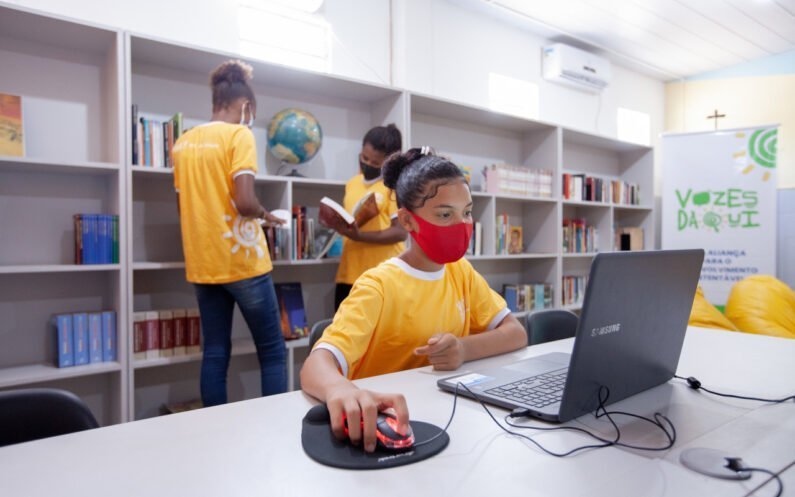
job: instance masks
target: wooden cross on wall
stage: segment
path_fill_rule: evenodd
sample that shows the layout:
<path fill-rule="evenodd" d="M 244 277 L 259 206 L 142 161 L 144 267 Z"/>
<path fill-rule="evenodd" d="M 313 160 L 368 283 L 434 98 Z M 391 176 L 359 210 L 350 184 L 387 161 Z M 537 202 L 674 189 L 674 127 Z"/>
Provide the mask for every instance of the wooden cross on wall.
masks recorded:
<path fill-rule="evenodd" d="M 707 119 L 714 119 L 715 130 L 719 129 L 718 128 L 718 119 L 726 117 L 726 115 L 724 114 L 719 114 L 717 109 L 716 108 L 713 115 L 711 115 L 707 116 Z"/>

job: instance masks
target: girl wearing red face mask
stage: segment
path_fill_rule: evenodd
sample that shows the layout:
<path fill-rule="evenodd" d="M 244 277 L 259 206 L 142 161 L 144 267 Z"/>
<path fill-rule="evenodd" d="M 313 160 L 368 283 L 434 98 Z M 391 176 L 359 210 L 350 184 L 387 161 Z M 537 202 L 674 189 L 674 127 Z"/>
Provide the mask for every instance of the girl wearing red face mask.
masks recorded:
<path fill-rule="evenodd" d="M 374 450 L 377 412 L 392 407 L 403 430 L 408 424 L 408 411 L 404 397 L 398 394 L 384 394 L 358 389 L 350 380 L 429 365 L 438 370 L 455 370 L 464 362 L 511 351 L 527 345 L 525 329 L 510 313 L 505 302 L 463 258 L 472 233 L 472 198 L 463 174 L 456 165 L 423 147 L 390 157 L 383 167 L 384 184 L 395 192 L 398 206 L 397 221 L 412 237 L 411 246 L 399 255 L 364 273 L 357 281 L 307 360 L 301 372 L 302 387 L 305 392 L 326 403 L 331 415 L 332 429 L 338 438 L 345 438 L 342 417 L 363 419 L 363 424 L 349 423 L 349 437 L 354 444 L 362 443 L 367 451 Z"/>

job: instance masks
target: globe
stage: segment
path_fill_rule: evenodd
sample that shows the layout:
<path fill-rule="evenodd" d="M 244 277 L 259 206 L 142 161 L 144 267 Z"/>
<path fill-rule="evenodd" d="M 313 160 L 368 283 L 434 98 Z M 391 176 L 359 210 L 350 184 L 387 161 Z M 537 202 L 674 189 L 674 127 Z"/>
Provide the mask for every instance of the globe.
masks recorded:
<path fill-rule="evenodd" d="M 272 154 L 281 161 L 291 164 L 302 164 L 313 158 L 320 149 L 322 141 L 322 130 L 316 118 L 309 112 L 295 108 L 287 108 L 275 114 L 269 123 L 267 145 Z"/>

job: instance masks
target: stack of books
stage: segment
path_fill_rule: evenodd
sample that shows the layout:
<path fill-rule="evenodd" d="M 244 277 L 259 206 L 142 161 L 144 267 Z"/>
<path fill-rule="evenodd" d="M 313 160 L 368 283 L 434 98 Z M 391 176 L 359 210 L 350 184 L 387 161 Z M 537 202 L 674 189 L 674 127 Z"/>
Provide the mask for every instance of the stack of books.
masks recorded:
<path fill-rule="evenodd" d="M 513 285 L 503 285 L 503 295 L 510 311 L 514 312 L 533 311 L 551 308 L 553 305 L 553 289 L 552 285 L 545 283 L 529 283 L 531 284 Z"/>
<path fill-rule="evenodd" d="M 563 173 L 562 178 L 562 195 L 565 200 L 620 204 L 627 205 L 639 205 L 639 185 L 618 180 L 611 180 L 583 174 L 577 174 Z"/>
<path fill-rule="evenodd" d="M 562 306 L 582 304 L 585 294 L 588 278 L 587 276 L 564 276 L 562 280 Z"/>
<path fill-rule="evenodd" d="M 533 197 L 543 197 L 548 198 L 552 197 L 553 172 L 548 170 L 514 166 L 502 163 L 503 164 L 494 164 L 485 168 L 483 172 L 485 176 L 485 191 L 489 193 L 502 193 Z"/>
<path fill-rule="evenodd" d="M 521 226 L 513 226 L 509 224 L 509 218 L 507 214 L 497 215 L 496 224 L 496 240 L 495 253 L 498 255 L 520 254 L 524 252 L 523 238 L 523 230 Z"/>
<path fill-rule="evenodd" d="M 132 165 L 159 168 L 173 168 L 173 158 L 172 154 L 174 144 L 184 132 L 182 113 L 176 113 L 169 119 L 165 121 L 149 118 L 139 117 L 137 105 L 133 103 L 132 110 Z"/>
<path fill-rule="evenodd" d="M 585 219 L 563 219 L 563 243 L 562 248 L 564 253 L 590 253 L 598 251 L 598 230 L 592 226 L 588 226 Z"/>
<path fill-rule="evenodd" d="M 100 311 L 92 312 L 54 315 L 53 320 L 55 328 L 57 355 L 56 364 L 59 368 L 104 362 L 112 362 L 117 360 L 117 323 L 115 311 Z"/>
<path fill-rule="evenodd" d="M 479 222 L 475 222 L 473 228 L 473 232 L 472 236 L 470 240 L 470 244 L 467 250 L 466 254 L 468 255 L 477 256 L 482 255 L 482 240 L 483 236 L 482 229 L 482 224 Z"/>
<path fill-rule="evenodd" d="M 133 313 L 133 358 L 139 360 L 186 355 L 199 353 L 201 349 L 201 333 L 200 316 L 197 308 L 190 309 L 180 309 L 138 312 Z"/>
<path fill-rule="evenodd" d="M 73 218 L 74 222 L 74 264 L 113 264 L 119 262 L 119 219 L 118 215 L 102 214 L 75 214 Z"/>

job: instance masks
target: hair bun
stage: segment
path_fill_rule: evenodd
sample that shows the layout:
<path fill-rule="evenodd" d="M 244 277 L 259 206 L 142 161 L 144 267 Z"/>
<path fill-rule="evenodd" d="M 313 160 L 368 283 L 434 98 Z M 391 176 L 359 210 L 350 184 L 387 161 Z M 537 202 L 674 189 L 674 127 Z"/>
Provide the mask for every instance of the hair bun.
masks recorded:
<path fill-rule="evenodd" d="M 253 69 L 251 65 L 239 60 L 229 60 L 218 66 L 211 74 L 211 86 L 214 87 L 224 82 L 231 83 L 246 83 L 253 78 Z"/>
<path fill-rule="evenodd" d="M 422 156 L 420 148 L 413 148 L 403 153 L 396 152 L 387 158 L 382 168 L 382 174 L 384 185 L 393 190 L 396 188 L 399 177 L 405 170 L 412 163 Z"/>

